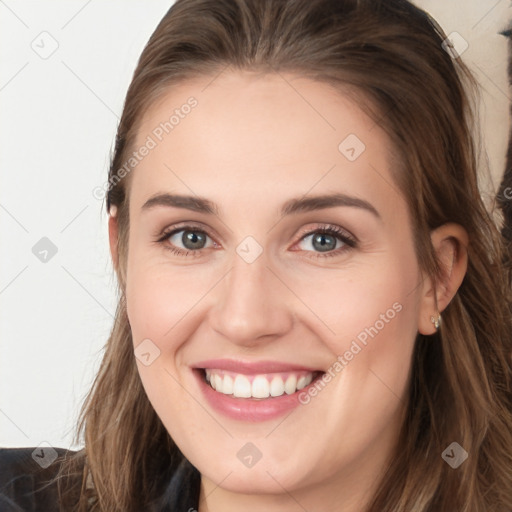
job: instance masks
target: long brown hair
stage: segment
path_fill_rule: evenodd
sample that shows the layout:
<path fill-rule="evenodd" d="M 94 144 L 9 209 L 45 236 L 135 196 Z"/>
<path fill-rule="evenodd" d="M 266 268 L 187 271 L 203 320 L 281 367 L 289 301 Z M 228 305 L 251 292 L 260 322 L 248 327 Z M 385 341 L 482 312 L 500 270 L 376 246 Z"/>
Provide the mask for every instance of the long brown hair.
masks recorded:
<path fill-rule="evenodd" d="M 129 178 L 118 179 L 117 172 L 129 158 L 140 121 L 149 107 L 176 84 L 198 76 L 214 76 L 229 68 L 274 73 L 291 72 L 353 92 L 360 104 L 389 135 L 396 150 L 395 181 L 407 200 L 415 234 L 414 242 L 420 266 L 435 280 L 441 273 L 430 239 L 431 230 L 449 221 L 462 225 L 470 235 L 468 270 L 460 289 L 443 314 L 443 325 L 435 336 L 417 335 L 407 411 L 396 453 L 369 506 L 367 512 L 512 511 L 512 385 L 511 381 L 512 327 L 509 276 L 501 236 L 479 193 L 472 102 L 476 85 L 466 66 L 442 44 L 446 36 L 430 15 L 404 0 L 178 0 L 163 18 L 142 53 L 127 94 L 111 164 L 106 207 L 117 206 L 119 227 L 118 306 L 114 326 L 97 376 L 81 410 L 76 439 L 83 433 L 86 447 L 64 461 L 60 476 L 80 474 L 80 488 L 72 489 L 65 478 L 60 479 L 63 500 L 79 501 L 74 510 L 95 510 L 106 512 L 142 510 L 162 489 L 183 457 L 149 402 L 138 375 L 124 298 L 128 236 Z M 455 471 L 443 460 L 442 452 L 456 440 L 470 455 Z"/>

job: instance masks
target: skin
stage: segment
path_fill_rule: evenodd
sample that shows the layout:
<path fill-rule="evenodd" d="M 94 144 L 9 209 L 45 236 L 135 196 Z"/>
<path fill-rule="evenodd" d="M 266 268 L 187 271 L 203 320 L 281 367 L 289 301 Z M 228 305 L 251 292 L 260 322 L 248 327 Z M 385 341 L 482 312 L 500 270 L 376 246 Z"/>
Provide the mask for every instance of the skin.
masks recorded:
<path fill-rule="evenodd" d="M 137 361 L 140 376 L 150 401 L 175 442 L 202 475 L 199 512 L 329 510 L 362 511 L 392 455 L 402 419 L 416 333 L 431 334 L 436 330 L 429 317 L 446 308 L 462 281 L 467 265 L 467 235 L 459 225 L 446 224 L 432 233 L 432 242 L 446 270 L 436 286 L 419 268 L 412 241 L 411 219 L 404 198 L 392 181 L 391 166 L 392 146 L 386 134 L 347 97 L 326 85 L 298 76 L 225 71 L 213 81 L 210 76 L 176 85 L 147 112 L 140 125 L 137 145 L 141 145 L 156 126 L 193 95 L 199 103 L 137 166 L 130 176 L 130 222 L 126 296 L 134 348 L 148 338 L 160 349 L 160 356 L 148 367 Z M 309 404 L 298 407 L 288 416 L 265 422 L 237 421 L 216 412 L 204 399 L 189 366 L 208 358 L 234 358 L 248 361 L 273 360 L 313 366 L 326 372 L 362 330 L 372 325 L 397 302 L 402 308 Z M 368 201 L 377 210 L 379 217 L 364 208 L 339 206 L 280 217 L 279 209 L 288 199 L 337 192 Z M 200 255 L 179 256 L 167 250 L 172 241 L 156 243 L 163 231 L 190 220 L 209 235 Z M 218 205 L 219 216 L 160 206 L 141 212 L 142 205 L 153 195 L 164 192 L 205 197 Z M 307 234 L 327 224 L 339 226 L 359 240 L 353 249 L 338 241 L 332 257 L 326 257 Z M 337 149 L 348 134 L 356 134 L 367 148 L 353 163 Z M 264 251 L 254 262 L 248 263 L 236 253 L 237 245 L 250 234 Z M 236 454 L 247 442 L 255 443 L 263 457 L 251 468 L 244 467 Z M 117 218 L 111 215 L 109 223 L 112 258 L 117 265 Z M 184 251 L 180 232 L 172 242 Z"/>

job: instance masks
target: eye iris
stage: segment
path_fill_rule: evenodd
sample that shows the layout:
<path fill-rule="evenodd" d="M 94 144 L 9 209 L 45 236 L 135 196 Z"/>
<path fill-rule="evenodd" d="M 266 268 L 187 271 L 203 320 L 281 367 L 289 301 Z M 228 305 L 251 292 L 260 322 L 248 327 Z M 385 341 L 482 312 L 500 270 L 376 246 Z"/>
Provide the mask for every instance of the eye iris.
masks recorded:
<path fill-rule="evenodd" d="M 318 233 L 313 238 L 313 243 L 314 247 L 320 251 L 324 252 L 330 250 L 335 249 L 336 245 L 336 238 L 331 235 L 323 233 Z M 317 245 L 317 241 L 318 243 L 320 245 Z"/>
<path fill-rule="evenodd" d="M 204 233 L 200 233 L 189 231 L 184 231 L 182 238 L 182 242 L 184 246 L 188 249 L 199 249 L 203 248 L 206 240 L 206 237 Z"/>

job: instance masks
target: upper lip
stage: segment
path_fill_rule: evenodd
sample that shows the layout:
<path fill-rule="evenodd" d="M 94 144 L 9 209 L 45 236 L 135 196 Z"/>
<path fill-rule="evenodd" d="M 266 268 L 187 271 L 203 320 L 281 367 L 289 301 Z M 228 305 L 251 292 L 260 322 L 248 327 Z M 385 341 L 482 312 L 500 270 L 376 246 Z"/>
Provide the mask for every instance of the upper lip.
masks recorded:
<path fill-rule="evenodd" d="M 285 362 L 265 360 L 263 361 L 247 361 L 232 359 L 211 359 L 198 362 L 192 366 L 195 368 L 202 369 L 219 369 L 248 375 L 255 374 L 274 373 L 296 371 L 307 371 L 311 372 L 322 371 L 318 369 L 302 365 Z"/>

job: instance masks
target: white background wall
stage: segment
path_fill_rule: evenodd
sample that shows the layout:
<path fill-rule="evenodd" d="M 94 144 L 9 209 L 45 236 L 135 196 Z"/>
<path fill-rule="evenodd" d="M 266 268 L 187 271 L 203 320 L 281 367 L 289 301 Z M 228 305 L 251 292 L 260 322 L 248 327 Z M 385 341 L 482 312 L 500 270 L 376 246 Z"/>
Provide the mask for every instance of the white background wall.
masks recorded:
<path fill-rule="evenodd" d="M 115 280 L 109 259 L 106 217 L 101 201 L 96 200 L 91 191 L 106 180 L 110 153 L 128 84 L 142 48 L 171 2 L 72 0 L 37 1 L 1 0 L 0 5 L 0 102 L 2 115 L 0 126 L 0 446 L 37 446 L 43 442 L 66 448 L 79 448 L 71 442 L 78 411 L 97 369 L 115 310 Z M 507 0 L 422 0 L 417 3 L 431 12 L 448 34 L 457 30 L 470 44 L 463 57 L 477 74 L 484 90 L 483 118 L 495 187 L 504 168 L 508 131 L 508 90 L 506 74 L 506 39 L 498 34 L 511 18 Z M 32 247 L 46 236 L 58 251 L 44 263 L 33 254 Z"/>

